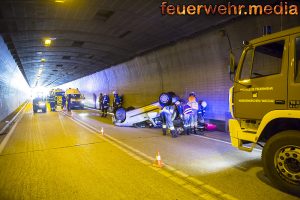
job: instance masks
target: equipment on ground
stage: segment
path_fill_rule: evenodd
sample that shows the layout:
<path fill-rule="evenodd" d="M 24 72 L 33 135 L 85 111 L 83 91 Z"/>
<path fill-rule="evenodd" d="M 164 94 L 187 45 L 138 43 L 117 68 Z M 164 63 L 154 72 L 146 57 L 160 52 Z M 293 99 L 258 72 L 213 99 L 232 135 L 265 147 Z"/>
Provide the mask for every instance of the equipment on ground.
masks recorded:
<path fill-rule="evenodd" d="M 229 119 L 229 126 L 231 141 L 232 145 L 241 150 L 251 152 L 257 143 L 263 147 L 262 158 L 264 171 L 267 176 L 275 185 L 284 190 L 293 194 L 300 195 L 300 89 L 300 27 L 291 29 L 258 38 L 249 42 L 245 42 L 245 47 L 237 68 L 234 64 L 234 57 L 232 52 L 230 56 L 230 73 L 234 75 L 233 86 L 230 90 L 230 109 L 233 119 Z"/>

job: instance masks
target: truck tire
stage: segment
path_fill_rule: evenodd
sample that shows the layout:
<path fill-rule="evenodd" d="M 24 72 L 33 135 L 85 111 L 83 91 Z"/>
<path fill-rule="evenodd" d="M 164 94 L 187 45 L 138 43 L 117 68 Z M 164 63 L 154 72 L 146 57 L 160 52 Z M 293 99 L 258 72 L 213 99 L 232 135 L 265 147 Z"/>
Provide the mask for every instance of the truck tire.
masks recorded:
<path fill-rule="evenodd" d="M 263 149 L 262 156 L 263 165 L 265 174 L 271 181 L 274 185 L 283 190 L 298 196 L 300 195 L 300 131 L 292 130 L 287 130 L 279 133 L 269 139 Z"/>
<path fill-rule="evenodd" d="M 123 123 L 126 119 L 126 111 L 125 109 L 121 107 L 122 108 L 118 108 L 115 113 L 115 120 L 120 123 Z"/>

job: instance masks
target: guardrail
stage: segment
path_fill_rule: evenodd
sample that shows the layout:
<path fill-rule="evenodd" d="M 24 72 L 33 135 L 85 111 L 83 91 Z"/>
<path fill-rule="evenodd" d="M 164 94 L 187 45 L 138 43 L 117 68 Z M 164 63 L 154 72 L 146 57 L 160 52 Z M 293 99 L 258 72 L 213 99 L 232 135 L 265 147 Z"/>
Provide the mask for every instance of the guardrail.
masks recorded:
<path fill-rule="evenodd" d="M 1 128 L 0 135 L 6 134 L 5 133 L 6 129 L 11 126 L 11 125 L 17 118 L 20 114 L 25 108 L 27 105 L 29 101 L 27 100 L 23 106 L 13 118 L 7 123 L 6 124 L 2 129 Z"/>

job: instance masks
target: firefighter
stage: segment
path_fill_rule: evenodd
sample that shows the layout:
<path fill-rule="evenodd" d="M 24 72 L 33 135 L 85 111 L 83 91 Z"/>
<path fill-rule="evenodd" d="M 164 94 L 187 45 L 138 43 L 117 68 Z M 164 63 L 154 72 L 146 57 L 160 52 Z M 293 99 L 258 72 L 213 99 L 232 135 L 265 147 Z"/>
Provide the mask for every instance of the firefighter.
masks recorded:
<path fill-rule="evenodd" d="M 113 109 L 113 113 L 115 113 L 117 109 L 121 107 L 122 106 L 121 103 L 121 99 L 117 92 L 118 91 L 113 91 L 113 107 L 112 105 Z"/>
<path fill-rule="evenodd" d="M 172 137 L 175 138 L 178 136 L 175 129 L 173 122 L 174 115 L 176 114 L 176 109 L 173 101 L 172 104 L 167 106 L 164 106 L 160 114 L 162 119 L 162 127 L 163 135 L 166 135 L 167 131 L 167 129 L 169 129 Z"/>
<path fill-rule="evenodd" d="M 50 104 L 51 111 L 55 111 L 55 96 L 54 98 L 53 94 L 50 94 L 49 98 L 48 99 L 48 100 Z"/>
<path fill-rule="evenodd" d="M 99 95 L 99 101 L 98 99 L 99 105 L 99 110 L 103 111 L 102 110 L 103 104 L 103 95 L 101 92 Z"/>
<path fill-rule="evenodd" d="M 194 92 L 191 92 L 189 95 L 187 106 L 188 104 L 191 108 L 193 112 L 191 116 L 190 124 L 191 130 L 192 133 L 196 134 L 197 132 L 197 125 L 198 127 L 197 119 L 199 118 L 197 118 L 199 106 L 197 101 L 196 96 Z"/>
<path fill-rule="evenodd" d="M 176 115 L 179 119 L 184 120 L 183 111 L 183 105 L 181 101 L 179 100 L 178 99 L 175 103 L 176 111 Z"/>
<path fill-rule="evenodd" d="M 65 107 L 66 103 L 66 98 L 64 94 L 62 97 L 62 109 Z"/>
<path fill-rule="evenodd" d="M 67 97 L 67 110 L 70 111 L 71 111 L 71 94 L 68 94 Z"/>
<path fill-rule="evenodd" d="M 110 101 L 110 99 L 108 95 L 104 93 L 102 103 L 102 116 L 100 117 L 105 117 L 107 116 L 107 112 L 109 107 Z"/>

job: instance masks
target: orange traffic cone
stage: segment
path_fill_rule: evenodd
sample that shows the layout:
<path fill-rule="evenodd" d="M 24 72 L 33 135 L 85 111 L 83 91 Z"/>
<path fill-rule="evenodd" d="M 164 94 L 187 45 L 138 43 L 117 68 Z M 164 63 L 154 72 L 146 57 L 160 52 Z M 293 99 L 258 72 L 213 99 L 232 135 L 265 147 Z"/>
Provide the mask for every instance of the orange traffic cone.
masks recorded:
<path fill-rule="evenodd" d="M 154 161 L 153 166 L 161 168 L 162 166 L 163 168 L 163 165 L 160 154 L 161 153 L 157 152 L 155 162 Z"/>

